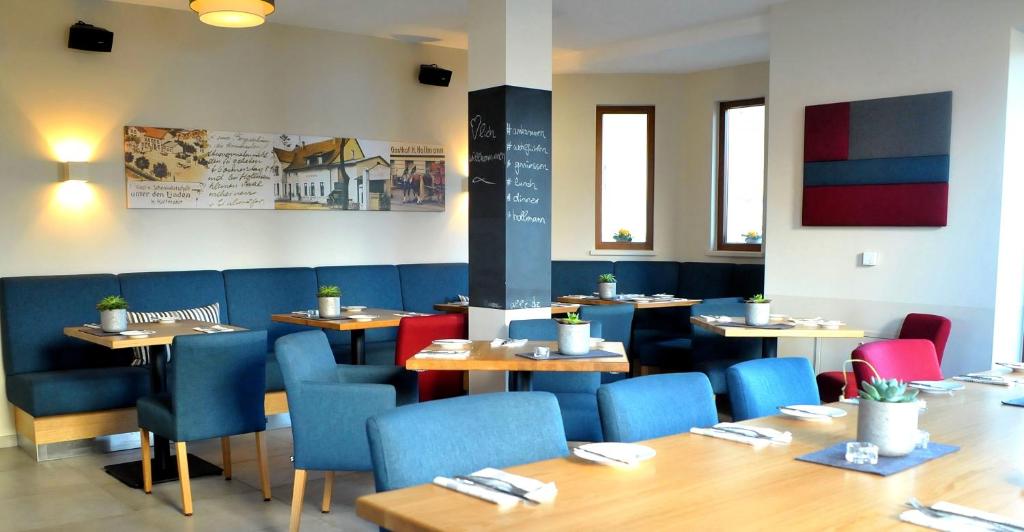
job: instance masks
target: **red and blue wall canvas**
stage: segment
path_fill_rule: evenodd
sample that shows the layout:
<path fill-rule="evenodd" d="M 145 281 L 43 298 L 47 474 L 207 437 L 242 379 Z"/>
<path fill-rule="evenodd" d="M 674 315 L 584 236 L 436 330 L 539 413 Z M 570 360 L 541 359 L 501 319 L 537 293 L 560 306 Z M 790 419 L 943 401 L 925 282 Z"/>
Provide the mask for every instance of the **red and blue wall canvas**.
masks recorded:
<path fill-rule="evenodd" d="M 926 94 L 809 106 L 805 108 L 804 179 L 802 222 L 804 226 L 946 226 L 947 220 L 952 92 Z"/>

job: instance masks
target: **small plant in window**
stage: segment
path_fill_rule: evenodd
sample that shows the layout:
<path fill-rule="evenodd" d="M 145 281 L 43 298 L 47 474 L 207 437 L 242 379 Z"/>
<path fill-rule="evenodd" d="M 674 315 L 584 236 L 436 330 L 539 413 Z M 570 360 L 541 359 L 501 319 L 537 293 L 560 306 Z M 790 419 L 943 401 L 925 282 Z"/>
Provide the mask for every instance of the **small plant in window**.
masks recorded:
<path fill-rule="evenodd" d="M 632 242 L 633 238 L 631 233 L 628 229 L 622 228 L 613 235 L 613 239 L 617 242 Z"/>
<path fill-rule="evenodd" d="M 762 235 L 758 231 L 752 230 L 746 233 L 742 234 L 744 238 L 745 243 L 750 244 L 762 244 Z"/>

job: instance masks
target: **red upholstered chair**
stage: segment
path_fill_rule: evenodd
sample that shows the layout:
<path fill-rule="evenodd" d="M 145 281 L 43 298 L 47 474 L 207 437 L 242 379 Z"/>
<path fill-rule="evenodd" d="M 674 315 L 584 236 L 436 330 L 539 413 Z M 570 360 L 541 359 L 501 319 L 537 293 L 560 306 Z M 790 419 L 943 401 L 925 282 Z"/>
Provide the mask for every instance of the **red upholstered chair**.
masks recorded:
<path fill-rule="evenodd" d="M 466 314 L 446 314 L 442 315 L 402 318 L 398 329 L 396 347 L 396 365 L 403 366 L 407 360 L 428 346 L 435 340 L 447 338 L 466 338 L 468 333 L 468 322 Z M 419 401 L 424 401 L 458 396 L 463 394 L 464 371 L 426 371 L 418 373 Z"/>
<path fill-rule="evenodd" d="M 912 339 L 898 339 L 872 342 L 861 345 L 852 354 L 853 360 L 864 360 L 873 366 L 881 378 L 890 379 L 894 378 L 902 381 L 925 380 L 942 380 L 943 378 L 934 347 L 930 340 Z M 870 380 L 874 373 L 866 364 L 854 363 L 853 368 L 858 382 Z"/>
<path fill-rule="evenodd" d="M 950 320 L 942 316 L 927 314 L 910 313 L 906 316 L 899 333 L 898 339 L 924 339 L 929 340 L 933 343 L 938 361 L 940 365 L 943 357 L 945 348 L 950 334 L 951 326 Z"/>
<path fill-rule="evenodd" d="M 934 345 L 938 362 L 940 366 L 951 329 L 951 323 L 949 319 L 941 316 L 928 314 L 910 313 L 905 318 L 898 335 L 898 339 L 921 339 L 930 340 Z M 831 402 L 836 400 L 841 392 L 845 377 L 847 385 L 845 394 L 847 398 L 857 397 L 858 391 L 857 384 L 860 379 L 854 378 L 853 372 L 832 371 L 819 374 L 816 378 L 819 389 L 820 397 L 823 402 Z"/>

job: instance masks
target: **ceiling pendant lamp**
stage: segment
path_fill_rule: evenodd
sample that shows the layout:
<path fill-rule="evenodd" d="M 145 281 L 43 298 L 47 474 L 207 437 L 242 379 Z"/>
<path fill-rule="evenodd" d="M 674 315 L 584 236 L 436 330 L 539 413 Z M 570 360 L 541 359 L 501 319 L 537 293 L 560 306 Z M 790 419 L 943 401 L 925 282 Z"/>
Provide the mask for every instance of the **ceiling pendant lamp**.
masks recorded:
<path fill-rule="evenodd" d="M 258 26 L 264 23 L 266 16 L 274 12 L 275 8 L 275 0 L 190 0 L 189 4 L 191 9 L 197 13 L 201 22 L 212 26 L 232 28 L 242 28 Z"/>

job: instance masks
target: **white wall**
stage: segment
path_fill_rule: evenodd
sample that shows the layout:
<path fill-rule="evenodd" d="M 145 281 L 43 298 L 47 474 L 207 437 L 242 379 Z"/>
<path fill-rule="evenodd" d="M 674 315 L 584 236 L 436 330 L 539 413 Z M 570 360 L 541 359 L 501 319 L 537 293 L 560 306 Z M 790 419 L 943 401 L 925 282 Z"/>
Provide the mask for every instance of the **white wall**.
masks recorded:
<path fill-rule="evenodd" d="M 553 98 L 553 196 L 552 246 L 554 259 L 634 260 L 639 259 L 701 261 L 761 261 L 756 259 L 708 255 L 711 221 L 712 147 L 714 143 L 714 125 L 718 101 L 766 96 L 768 87 L 768 64 L 755 64 L 677 75 L 555 75 Z M 596 105 L 655 105 L 655 193 L 654 256 L 588 256 L 594 246 Z"/>
<path fill-rule="evenodd" d="M 1005 0 L 966 2 L 955 0 L 797 0 L 771 8 L 771 70 L 770 74 L 766 288 L 782 312 L 839 318 L 878 334 L 894 334 L 904 314 L 910 311 L 938 313 L 952 318 L 953 330 L 943 366 L 946 374 L 988 368 L 992 358 L 998 240 L 999 236 L 1010 29 L 1024 20 L 1024 3 Z M 802 174 L 803 109 L 806 105 L 953 90 L 949 222 L 946 228 L 866 228 L 802 227 L 800 223 Z M 825 366 L 834 368 L 848 355 L 852 342 L 831 342 Z M 857 267 L 857 253 L 870 249 L 881 253 L 881 265 L 871 268 Z M 807 354 L 808 343 L 784 342 L 780 352 Z"/>

